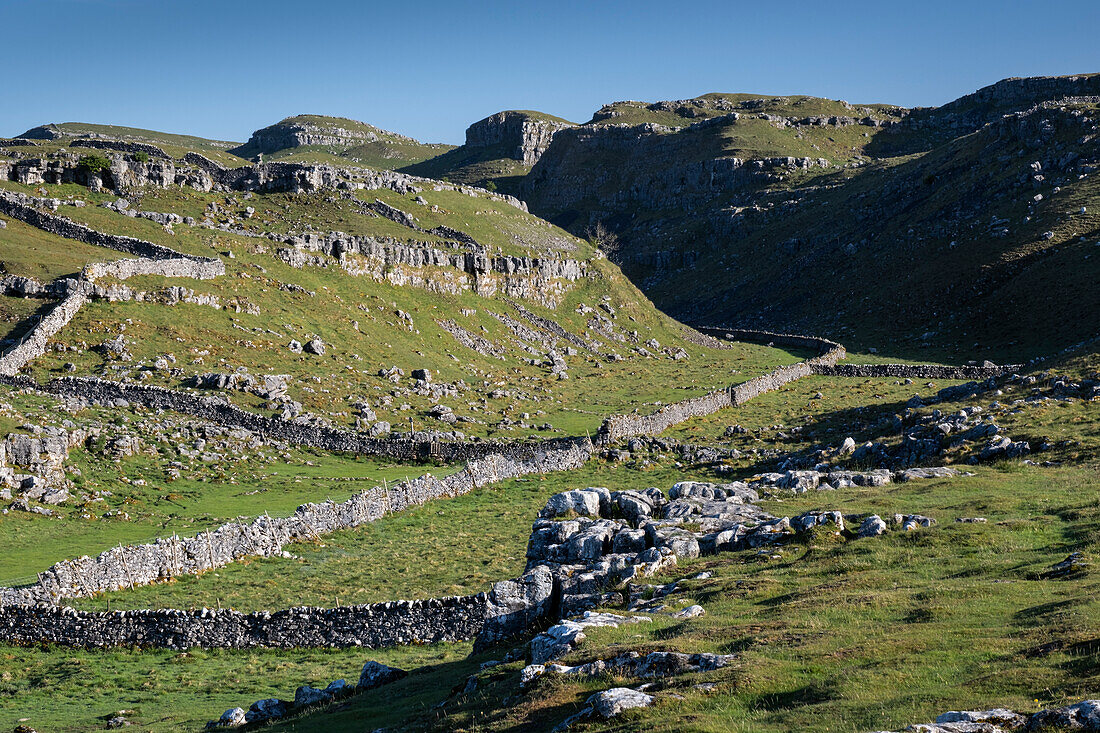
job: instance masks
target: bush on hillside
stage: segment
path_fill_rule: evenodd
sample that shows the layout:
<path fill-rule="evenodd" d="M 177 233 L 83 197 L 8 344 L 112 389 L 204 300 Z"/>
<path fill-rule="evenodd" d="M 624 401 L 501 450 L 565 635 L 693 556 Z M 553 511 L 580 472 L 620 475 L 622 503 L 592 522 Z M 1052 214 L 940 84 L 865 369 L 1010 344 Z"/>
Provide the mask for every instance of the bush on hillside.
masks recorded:
<path fill-rule="evenodd" d="M 100 173 L 109 169 L 111 164 L 110 160 L 104 156 L 96 155 L 88 155 L 81 158 L 78 164 L 79 169 L 89 173 Z"/>

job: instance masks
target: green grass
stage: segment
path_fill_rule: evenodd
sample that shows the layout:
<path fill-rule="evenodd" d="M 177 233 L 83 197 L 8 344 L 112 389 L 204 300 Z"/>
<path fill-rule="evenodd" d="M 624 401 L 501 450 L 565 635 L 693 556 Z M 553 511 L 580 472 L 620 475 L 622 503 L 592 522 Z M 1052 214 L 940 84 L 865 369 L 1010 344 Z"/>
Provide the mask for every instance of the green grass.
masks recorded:
<path fill-rule="evenodd" d="M 166 461 L 137 456 L 116 464 L 99 454 L 78 450 L 71 453 L 68 465 L 80 470 L 77 493 L 98 489 L 112 492 L 105 501 L 83 504 L 78 501 L 58 509 L 54 519 L 14 511 L 0 518 L 0 543 L 6 548 L 0 561 L 0 585 L 33 582 L 35 574 L 58 561 L 86 554 L 94 556 L 119 544 L 138 544 L 173 535 L 190 536 L 241 517 L 246 520 L 265 513 L 275 516 L 288 516 L 303 502 L 342 501 L 359 491 L 430 471 L 439 477 L 455 471 L 457 467 L 401 465 L 351 457 L 296 451 L 281 455 L 271 450 L 267 459 L 257 457 L 227 469 L 194 465 L 183 478 L 171 479 L 166 472 Z M 106 514 L 125 511 L 125 516 L 107 518 Z M 166 458 L 177 458 L 162 446 Z"/>
<path fill-rule="evenodd" d="M 286 548 L 296 559 L 272 558 L 246 560 L 216 571 L 142 588 L 111 593 L 72 603 L 86 610 L 137 608 L 195 608 L 221 606 L 245 611 L 274 609 L 296 605 L 330 606 L 407 599 L 469 594 L 488 590 L 495 581 L 519 575 L 524 570 L 526 545 L 533 519 L 550 495 L 567 488 L 592 485 L 642 489 L 652 485 L 668 485 L 687 478 L 714 480 L 716 476 L 701 468 L 687 473 L 669 464 L 645 472 L 630 470 L 618 464 L 596 461 L 579 470 L 517 479 L 486 487 L 453 499 L 439 500 L 380 519 L 356 529 L 325 535 L 320 542 L 297 543 Z"/>
<path fill-rule="evenodd" d="M 58 516 L 51 518 L 20 512 L 0 514 L 0 584 L 32 582 L 35 574 L 56 562 L 84 554 L 95 555 L 119 544 L 141 543 L 176 534 L 185 537 L 241 517 L 286 516 L 302 503 L 345 499 L 366 488 L 430 472 L 442 478 L 460 467 L 456 465 L 406 464 L 306 449 L 265 446 L 224 451 L 225 459 L 209 462 L 186 456 L 178 449 L 191 447 L 202 431 L 200 422 L 138 408 L 126 409 L 89 408 L 76 412 L 60 410 L 51 398 L 16 393 L 4 388 L 3 399 L 7 406 L 0 412 L 0 436 L 26 431 L 26 424 L 61 426 L 70 421 L 101 430 L 101 437 L 71 449 L 65 465 L 75 499 L 54 509 Z M 103 450 L 108 438 L 125 433 L 142 436 L 141 453 L 115 460 Z M 208 450 L 214 450 L 218 436 L 208 436 Z M 190 439 L 180 437 L 187 426 L 193 428 Z M 83 500 L 98 492 L 101 500 Z M 172 468 L 179 470 L 179 478 L 172 477 Z"/>
<path fill-rule="evenodd" d="M 174 158 L 180 159 L 188 152 L 197 152 L 224 166 L 233 167 L 247 164 L 246 160 L 228 152 L 227 149 L 236 146 L 235 142 L 212 140 L 195 136 L 167 133 L 131 127 L 73 122 L 56 124 L 56 128 L 62 133 L 62 137 L 55 140 L 39 140 L 37 147 L 24 149 L 33 151 L 33 155 L 39 156 L 69 147 L 75 138 L 90 135 L 125 141 L 133 141 L 153 144 L 161 148 L 165 153 Z"/>
<path fill-rule="evenodd" d="M 438 667 L 457 677 L 477 671 L 476 660 L 465 659 L 471 647 L 469 643 L 404 647 L 388 650 L 318 650 L 308 651 L 250 650 L 246 651 L 196 650 L 184 652 L 125 649 L 104 651 L 0 646 L 0 723 L 9 730 L 25 719 L 40 732 L 84 731 L 100 728 L 118 711 L 125 711 L 137 730 L 155 732 L 201 729 L 206 721 L 220 717 L 224 710 L 273 696 L 292 700 L 297 687 L 306 683 L 322 686 L 339 677 L 354 685 L 364 662 L 372 659 L 401 668 L 419 670 L 406 679 L 385 689 L 420 699 L 422 711 L 432 703 L 438 678 L 427 670 Z"/>
<path fill-rule="evenodd" d="M 928 722 L 945 710 L 1004 706 L 1026 711 L 1095 695 L 1100 679 L 1096 659 L 1100 622 L 1099 583 L 1092 573 L 1074 580 L 1043 580 L 1037 575 L 1074 549 L 1095 555 L 1100 520 L 1095 467 L 1056 469 L 1025 468 L 983 469 L 974 477 L 861 490 L 859 496 L 830 494 L 824 504 L 846 508 L 921 511 L 940 520 L 934 529 L 840 543 L 825 536 L 787 549 L 779 560 L 762 560 L 748 551 L 683 562 L 665 579 L 688 578 L 704 569 L 713 573 L 709 580 L 682 582 L 671 603 L 699 602 L 708 614 L 683 622 L 656 615 L 654 623 L 597 630 L 564 663 L 578 663 L 631 650 L 711 651 L 739 656 L 729 669 L 661 681 L 654 690 L 663 700 L 654 708 L 629 713 L 611 724 L 590 723 L 584 730 L 726 731 L 859 731 L 902 728 L 912 722 Z M 380 690 L 339 709 L 299 718 L 276 729 L 346 731 L 393 725 L 399 730 L 544 730 L 576 711 L 593 692 L 637 681 L 611 677 L 584 681 L 546 680 L 517 697 L 519 663 L 483 672 L 477 693 L 454 696 L 443 714 L 425 714 Z M 955 516 L 986 515 L 988 524 L 954 524 Z M 439 700 L 455 682 L 439 670 Z M 702 680 L 719 684 L 709 696 L 691 687 Z"/>
<path fill-rule="evenodd" d="M 1037 574 L 1075 549 L 1094 556 L 1100 521 L 1095 467 L 1056 469 L 1027 468 L 983 469 L 974 477 L 830 493 L 827 504 L 852 510 L 921 511 L 940 520 L 934 529 L 876 539 L 836 543 L 825 538 L 789 549 L 779 561 L 759 561 L 752 553 L 734 553 L 682 563 L 669 579 L 711 571 L 711 580 L 686 582 L 674 600 L 701 602 L 708 614 L 683 623 L 657 616 L 655 623 L 594 632 L 567 661 L 573 663 L 631 650 L 713 651 L 740 655 L 733 668 L 679 679 L 657 688 L 686 698 L 626 716 L 623 724 L 654 730 L 872 730 L 928 720 L 948 709 L 982 709 L 998 704 L 1025 710 L 1096 694 L 1097 581 L 1091 574 L 1076 580 L 1038 580 Z M 281 730 L 359 730 L 387 726 L 410 729 L 471 730 L 545 729 L 565 718 L 592 692 L 631 680 L 542 681 L 534 691 L 516 699 L 519 663 L 477 672 L 476 663 L 493 655 L 463 660 L 469 645 L 443 645 L 374 652 L 191 652 L 185 656 L 164 652 L 7 649 L 3 653 L 8 694 L 0 698 L 0 711 L 12 721 L 30 715 L 32 724 L 48 730 L 77 730 L 120 708 L 136 709 L 132 718 L 151 731 L 194 726 L 230 707 L 274 694 L 289 697 L 297 685 L 353 676 L 366 657 L 417 669 L 406 681 L 277 727 Z M 457 696 L 442 714 L 427 709 L 476 672 L 483 682 L 475 694 Z M 705 696 L 690 687 L 700 680 L 720 683 L 717 693 Z M 989 519 L 986 525 L 956 525 L 953 518 L 978 514 Z"/>
<path fill-rule="evenodd" d="M 711 580 L 686 582 L 673 600 L 701 603 L 708 612 L 699 619 L 593 632 L 571 662 L 657 648 L 734 653 L 739 661 L 727 670 L 662 683 L 660 705 L 590 729 L 864 731 L 925 721 L 948 709 L 1008 706 L 1024 710 L 1097 693 L 1099 614 L 1095 571 L 1066 581 L 1040 579 L 1039 572 L 1078 549 L 1095 561 L 1100 533 L 1099 433 L 1094 403 L 1050 401 L 1016 408 L 1030 390 L 1011 386 L 974 400 L 935 406 L 946 411 L 979 404 L 1014 438 L 1058 446 L 1031 459 L 1062 464 L 1044 468 L 1016 462 L 969 468 L 975 476 L 768 498 L 764 508 L 787 516 L 810 510 L 927 514 L 940 522 L 930 530 L 854 542 L 818 533 L 769 559 L 749 551 L 683 562 L 666 580 L 712 571 Z M 380 367 L 430 368 L 438 381 L 467 387 L 440 400 L 469 421 L 455 426 L 470 435 L 499 438 L 593 433 L 607 413 L 654 412 L 659 406 L 735 383 L 809 355 L 743 343 L 725 351 L 700 348 L 589 244 L 503 203 L 455 192 L 424 190 L 427 207 L 393 191 L 358 192 L 410 212 L 424 230 L 442 224 L 468 232 L 496 253 L 537 257 L 548 251 L 586 261 L 590 276 L 557 291 L 555 306 L 523 305 L 599 346 L 568 358 L 570 379 L 558 382 L 530 351 L 490 311 L 520 318 L 505 298 L 437 292 L 456 272 L 424 268 L 434 290 L 350 275 L 330 259 L 327 267 L 291 268 L 276 258 L 270 241 L 178 225 L 174 232 L 96 206 L 112 196 L 70 185 L 46 187 L 50 195 L 83 197 L 90 205 L 60 211 L 95 228 L 147 239 L 192 254 L 223 257 L 227 276 L 209 281 L 133 277 L 126 286 L 151 293 L 175 284 L 217 297 L 224 307 L 92 302 L 57 337 L 58 345 L 28 370 L 40 380 L 74 372 L 179 387 L 189 376 L 210 371 L 289 375 L 289 394 L 309 411 L 349 428 L 354 404 L 366 398 L 393 425 L 451 429 L 425 415 L 434 401 L 377 376 Z M 552 728 L 593 692 L 632 680 L 542 681 L 533 692 L 518 696 L 518 663 L 477 671 L 485 656 L 469 658 L 469 643 L 383 651 L 168 652 L 0 646 L 0 727 L 26 719 L 40 730 L 88 730 L 123 708 L 141 731 L 195 729 L 227 708 L 341 677 L 354 680 L 363 661 L 374 658 L 414 671 L 400 683 L 277 726 L 284 730 L 511 730 Z M 186 536 L 240 516 L 287 514 L 303 501 L 338 500 L 380 482 L 458 467 L 400 465 L 308 450 L 257 447 L 210 462 L 187 457 L 181 416 L 140 410 L 59 410 L 52 399 L 4 390 L 0 435 L 70 420 L 105 432 L 72 452 L 66 466 L 77 498 L 51 518 L 14 512 L 0 516 L 0 583 L 20 582 L 57 560 L 175 533 Z M 303 604 L 332 605 L 477 592 L 522 570 L 529 526 L 548 494 L 576 487 L 642 488 L 716 476 L 667 454 L 639 456 L 625 464 L 595 460 L 579 470 L 504 482 L 288 548 L 296 558 L 253 559 L 173 582 L 81 600 L 83 609 L 226 606 L 247 610 Z M 891 423 L 913 393 L 928 395 L 953 382 L 811 377 L 738 407 L 684 423 L 667 434 L 680 440 L 737 447 L 745 456 L 732 464 L 739 476 L 772 469 L 778 452 L 804 454 L 846 438 L 897 440 Z M 981 337 L 992 348 L 925 348 L 893 333 L 922 291 L 889 301 L 881 293 L 914 264 L 905 257 L 882 258 L 882 278 L 852 290 L 820 286 L 820 266 L 749 236 L 738 245 L 761 254 L 759 294 L 738 291 L 742 301 L 831 311 L 838 299 L 864 304 L 868 322 L 848 345 L 884 353 L 853 355 L 852 362 L 957 360 L 1005 355 L 1028 348 L 1064 343 L 1076 326 L 1041 327 L 1061 313 L 1040 298 L 1025 299 L 1018 318 Z M 980 243 L 939 257 L 938 269 L 985 262 L 1004 295 L 1024 294 L 1038 272 L 1048 294 L 1072 289 L 1087 313 L 1095 260 L 1076 239 L 1095 230 L 1093 219 L 1040 209 L 1032 228 L 1053 227 L 1055 239 Z M 252 231 L 340 231 L 437 244 L 439 239 L 357 211 L 357 202 L 326 196 L 207 194 L 172 188 L 129 195 L 133 207 L 200 217 L 216 202 L 240 225 L 240 209 L 253 205 Z M 660 136 L 690 143 L 687 157 L 671 146 L 645 163 L 794 154 L 845 161 L 870 145 L 861 128 L 785 130 L 745 116 L 737 124 Z M 795 188 L 820 186 L 829 211 L 851 193 L 969 166 L 976 138 L 928 154 L 890 161 L 868 170 L 809 171 L 773 183 L 777 202 Z M 0 234 L 0 259 L 11 272 L 49 277 L 75 272 L 84 262 L 116 258 L 11 223 Z M 719 308 L 729 273 L 744 268 L 716 239 L 712 255 L 680 289 Z M 666 212 L 639 212 L 635 224 L 681 243 L 699 235 L 702 218 L 664 220 Z M 466 350 L 437 324 L 447 318 L 503 348 L 505 362 Z M 776 114 L 826 114 L 842 104 L 790 96 L 767 102 Z M 146 450 L 116 463 L 102 445 L 119 431 L 143 435 Z M 123 324 L 134 362 L 110 363 L 90 348 L 119 333 Z M 614 306 L 617 340 L 592 328 L 582 308 L 606 300 Z M 1087 347 L 1051 367 L 1083 378 L 1097 369 L 1096 355 Z M 642 357 L 632 349 L 650 339 L 689 352 L 687 361 Z M 1057 206 L 1093 208 L 1093 180 L 1067 187 Z M 329 346 L 325 357 L 293 355 L 285 343 L 317 335 Z M 815 300 L 803 300 L 785 278 L 791 266 L 816 279 Z M 25 321 L 37 302 L 0 300 L 0 320 Z M 775 225 L 774 237 L 809 231 L 807 214 L 794 212 Z M 273 408 L 255 396 L 232 392 L 233 403 L 268 415 Z M 913 206 L 930 213 L 951 204 L 946 190 Z M 701 679 L 720 683 L 711 696 L 690 687 Z M 476 672 L 477 692 L 451 694 Z M 498 165 L 489 158 L 469 163 L 478 175 Z M 171 370 L 150 369 L 166 353 L 177 358 Z M 987 524 L 954 524 L 963 516 L 987 516 Z M 631 161 L 609 154 L 600 164 L 620 167 Z M 969 453 L 952 451 L 942 461 L 964 463 Z M 533 426 L 506 430 L 502 416 Z M 731 423 L 750 431 L 726 440 Z M 978 169 L 963 184 L 987 183 Z M 82 494 L 111 492 L 85 504 Z M 317 293 L 287 292 L 290 283 Z"/>
<path fill-rule="evenodd" d="M 92 227 L 143 238 L 192 254 L 223 257 L 228 275 L 210 281 L 170 280 L 152 277 L 131 278 L 125 285 L 136 290 L 157 291 L 174 284 L 217 296 L 226 309 L 187 304 L 170 307 L 144 302 L 90 303 L 57 338 L 72 349 L 46 355 L 32 364 L 33 374 L 44 379 L 65 374 L 64 364 L 75 363 L 78 374 L 136 375 L 139 365 L 149 366 L 162 354 L 173 354 L 183 375 L 154 371 L 148 383 L 177 387 L 186 375 L 248 367 L 252 373 L 291 374 L 291 395 L 308 408 L 346 426 L 354 423 L 349 406 L 365 397 L 376 403 L 395 388 L 376 374 L 382 367 L 431 368 L 443 382 L 464 381 L 471 388 L 450 403 L 457 413 L 480 421 L 457 426 L 469 435 L 494 436 L 502 408 L 517 420 L 526 411 L 529 425 L 552 424 L 559 435 L 594 432 L 607 414 L 646 410 L 746 379 L 802 356 L 747 343 L 730 350 L 709 350 L 683 341 L 682 327 L 660 313 L 608 261 L 592 259 L 592 247 L 506 204 L 449 191 L 425 191 L 422 195 L 441 210 L 437 213 L 395 193 L 377 192 L 379 197 L 419 216 L 424 229 L 447 223 L 506 253 L 537 255 L 549 250 L 586 261 L 591 275 L 567 287 L 556 310 L 526 305 L 577 334 L 603 342 L 600 352 L 616 351 L 629 358 L 617 363 L 586 353 L 569 358 L 572 379 L 559 383 L 546 369 L 523 362 L 532 357 L 488 311 L 519 317 L 502 297 L 484 298 L 468 292 L 453 295 L 377 282 L 370 277 L 348 275 L 337 267 L 293 269 L 275 258 L 267 241 L 178 225 L 174 236 L 150 221 L 122 216 L 103 207 L 65 208 L 65 214 Z M 383 219 L 362 217 L 316 197 L 276 196 L 257 196 L 251 202 L 263 216 L 296 218 L 311 211 L 320 226 L 351 231 L 356 221 L 369 233 L 384 236 L 399 226 Z M 665 347 L 683 347 L 692 357 L 685 361 L 640 357 L 626 344 L 587 334 L 590 316 L 574 312 L 583 303 L 593 308 L 606 295 L 616 306 L 619 333 L 638 331 L 637 344 L 654 337 Z M 197 216 L 214 197 L 171 189 L 138 199 L 134 205 Z M 404 427 L 411 415 L 418 427 L 435 424 L 422 415 L 432 404 L 427 398 L 405 393 L 376 408 L 381 418 Z M 509 357 L 504 363 L 464 348 L 437 324 L 448 318 L 504 347 Z M 135 360 L 119 373 L 90 348 L 115 335 L 123 321 Z M 297 356 L 285 349 L 291 338 L 305 341 L 317 333 L 330 348 L 325 357 Z M 498 387 L 527 397 L 479 400 Z M 415 331 L 404 329 L 396 315 L 398 309 L 412 315 Z M 504 431 L 501 438 L 542 433 L 530 427 Z M 290 282 L 317 293 L 314 297 L 279 289 Z M 444 283 L 453 273 L 425 268 L 424 273 Z M 250 304 L 260 308 L 259 316 L 235 311 Z M 241 405 L 253 404 L 238 393 L 231 398 Z M 69 187 L 56 187 L 57 195 L 73 195 Z"/>
<path fill-rule="evenodd" d="M 123 258 L 123 254 L 114 250 L 92 246 L 53 235 L 16 220 L 5 217 L 7 228 L 0 230 L 0 272 L 48 281 L 63 276 L 77 276 L 86 263 L 110 261 Z"/>

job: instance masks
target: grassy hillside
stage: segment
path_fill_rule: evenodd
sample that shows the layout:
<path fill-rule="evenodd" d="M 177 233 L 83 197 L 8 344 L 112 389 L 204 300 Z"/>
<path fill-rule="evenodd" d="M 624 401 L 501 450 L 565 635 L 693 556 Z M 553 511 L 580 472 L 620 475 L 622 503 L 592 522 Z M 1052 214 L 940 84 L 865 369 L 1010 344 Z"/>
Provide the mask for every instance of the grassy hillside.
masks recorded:
<path fill-rule="evenodd" d="M 1096 456 L 1099 436 L 1094 404 L 1057 402 L 1028 408 L 1020 419 L 1057 428 L 1059 439 L 1078 441 L 1078 452 L 1051 454 L 1056 466 L 1004 464 L 968 468 L 971 475 L 952 479 L 767 497 L 762 506 L 779 515 L 833 508 L 848 512 L 919 512 L 938 520 L 933 528 L 854 541 L 821 532 L 769 553 L 745 551 L 685 561 L 656 582 L 678 581 L 669 607 L 699 603 L 707 614 L 679 622 L 657 612 L 650 624 L 594 631 L 563 663 L 576 664 L 635 650 L 706 651 L 737 655 L 731 668 L 658 682 L 658 706 L 630 713 L 613 724 L 587 723 L 580 730 L 830 730 L 898 729 L 950 709 L 982 709 L 999 705 L 1027 711 L 1096 695 L 1097 587 L 1092 572 L 1064 579 L 1046 578 L 1043 572 L 1074 550 L 1094 558 L 1100 522 Z M 271 695 L 289 697 L 297 685 L 353 677 L 364 660 L 377 659 L 412 671 L 406 680 L 275 726 L 274 730 L 548 730 L 576 710 L 592 692 L 639 681 L 610 675 L 587 680 L 545 679 L 526 692 L 519 689 L 520 661 L 479 669 L 481 662 L 500 658 L 507 647 L 469 658 L 468 643 L 374 651 L 116 652 L 5 648 L 7 697 L 0 699 L 0 716 L 23 717 L 48 730 L 77 730 L 121 708 L 141 728 L 156 731 L 199 726 L 226 708 Z M 510 482 L 382 520 L 360 531 L 290 548 L 295 558 L 254 562 L 164 586 L 112 594 L 111 608 L 157 605 L 262 607 L 264 601 L 321 603 L 472 590 L 495 573 L 520 567 L 528 523 L 543 500 L 557 490 L 592 485 L 626 488 L 717 478 L 707 466 L 684 467 L 667 458 L 647 465 L 598 462 L 579 471 Z M 886 414 L 912 390 L 925 395 L 947 383 L 917 387 L 881 380 L 817 378 L 715 418 L 742 425 L 756 448 L 798 449 L 779 433 L 783 425 L 803 424 L 825 443 L 850 431 L 849 421 L 876 422 L 862 407 L 879 403 Z M 938 405 L 944 412 L 988 403 L 988 397 Z M 1008 405 L 1029 392 L 1020 387 L 996 398 Z M 736 465 L 746 474 L 761 468 L 748 456 Z M 103 609 L 107 597 L 82 602 L 85 608 Z M 1067 368 L 1096 370 L 1094 357 Z M 479 679 L 475 692 L 462 692 L 471 674 Z M 957 523 L 955 519 L 977 516 L 986 523 Z"/>
<path fill-rule="evenodd" d="M 1100 306 L 1095 246 L 1098 241 L 1095 138 L 1098 110 L 1088 95 L 1100 76 L 1002 83 L 935 110 L 911 111 L 798 97 L 748 99 L 747 95 L 710 95 L 680 102 L 616 103 L 583 128 L 562 133 L 522 183 L 523 196 L 533 211 L 577 233 L 599 221 L 619 236 L 612 257 L 661 308 L 692 323 L 722 322 L 828 334 L 859 348 L 888 343 L 896 356 L 956 358 L 966 353 L 999 361 L 1017 361 L 1065 348 L 1095 335 L 1081 314 Z M 886 119 L 889 124 L 805 123 L 806 116 Z M 668 129 L 610 126 L 619 123 L 659 123 Z M 740 118 L 705 121 L 735 108 Z M 701 281 L 710 297 L 695 297 Z"/>
<path fill-rule="evenodd" d="M 195 136 L 169 133 L 130 127 L 74 122 L 44 125 L 27 131 L 20 137 L 28 137 L 39 142 L 39 146 L 23 150 L 36 155 L 53 152 L 59 148 L 69 146 L 74 139 L 87 137 L 146 143 L 158 146 L 171 156 L 178 159 L 190 151 L 198 152 L 226 167 L 241 165 L 247 161 L 226 151 L 240 144 L 235 142 L 212 140 Z"/>

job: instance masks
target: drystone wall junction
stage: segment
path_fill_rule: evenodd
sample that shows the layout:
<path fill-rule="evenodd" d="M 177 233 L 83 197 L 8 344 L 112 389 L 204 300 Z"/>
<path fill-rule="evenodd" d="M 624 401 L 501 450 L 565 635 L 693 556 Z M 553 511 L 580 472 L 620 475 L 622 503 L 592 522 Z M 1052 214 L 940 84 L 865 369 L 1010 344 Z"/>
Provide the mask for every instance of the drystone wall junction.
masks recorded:
<path fill-rule="evenodd" d="M 49 295 L 61 290 L 62 299 L 50 312 L 41 317 L 34 327 L 0 357 L 0 376 L 12 376 L 34 359 L 45 353 L 51 338 L 66 326 L 92 295 L 105 295 L 93 284 L 97 278 L 109 275 L 123 280 L 136 275 L 155 275 L 208 279 L 224 275 L 226 267 L 220 259 L 191 256 L 139 239 L 102 233 L 64 218 L 37 209 L 34 205 L 43 201 L 20 194 L 0 190 L 0 212 L 38 228 L 62 237 L 135 255 L 139 259 L 93 264 L 86 267 L 78 279 L 66 279 L 48 288 L 28 278 L 5 279 L 4 291 L 36 296 Z"/>
<path fill-rule="evenodd" d="M 261 516 L 248 523 L 234 522 L 183 540 L 178 537 L 161 538 L 149 544 L 114 547 L 94 558 L 88 556 L 60 562 L 39 574 L 36 584 L 17 588 L 0 588 L 0 606 L 51 602 L 140 586 L 221 567 L 246 556 L 270 556 L 278 553 L 290 542 L 314 539 L 337 530 L 350 529 L 434 499 L 461 495 L 482 486 L 529 474 L 569 470 L 585 465 L 593 450 L 586 439 L 559 439 L 535 446 L 520 444 L 467 463 L 463 469 L 440 480 L 430 474 L 405 482 L 374 487 L 340 503 L 330 502 L 303 504 L 288 518 Z"/>
<path fill-rule="evenodd" d="M 77 291 L 67 296 L 47 314 L 43 316 L 29 333 L 0 357 L 0 375 L 10 376 L 15 374 L 28 363 L 46 352 L 50 339 L 70 321 L 87 301 L 87 297 L 83 291 Z"/>
<path fill-rule="evenodd" d="M 18 193 L 0 190 L 0 212 L 42 230 L 64 238 L 71 239 L 87 244 L 116 250 L 138 257 L 157 260 L 168 259 L 187 259 L 208 264 L 215 271 L 220 264 L 220 274 L 224 274 L 224 265 L 221 261 L 184 254 L 163 246 L 135 238 L 99 232 L 63 217 L 47 213 L 35 207 L 41 200 Z"/>

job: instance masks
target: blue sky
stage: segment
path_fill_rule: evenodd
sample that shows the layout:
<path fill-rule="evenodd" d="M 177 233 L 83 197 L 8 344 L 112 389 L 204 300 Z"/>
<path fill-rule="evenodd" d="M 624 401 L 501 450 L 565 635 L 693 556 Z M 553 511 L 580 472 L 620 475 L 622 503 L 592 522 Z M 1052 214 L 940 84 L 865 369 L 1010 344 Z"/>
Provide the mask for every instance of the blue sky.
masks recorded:
<path fill-rule="evenodd" d="M 1100 4 L 1097 0 L 864 2 L 785 2 L 635 1 L 416 2 L 169 0 L 0 0 L 3 42 L 0 46 L 0 135 L 14 135 L 44 122 L 78 121 L 128 125 L 242 141 L 255 129 L 292 114 L 315 113 L 355 118 L 428 141 L 461 143 L 466 125 L 502 109 L 537 109 L 583 123 L 604 103 L 624 99 L 681 99 L 712 91 L 810 95 L 912 106 L 938 105 L 1005 77 L 1100 72 Z"/>

